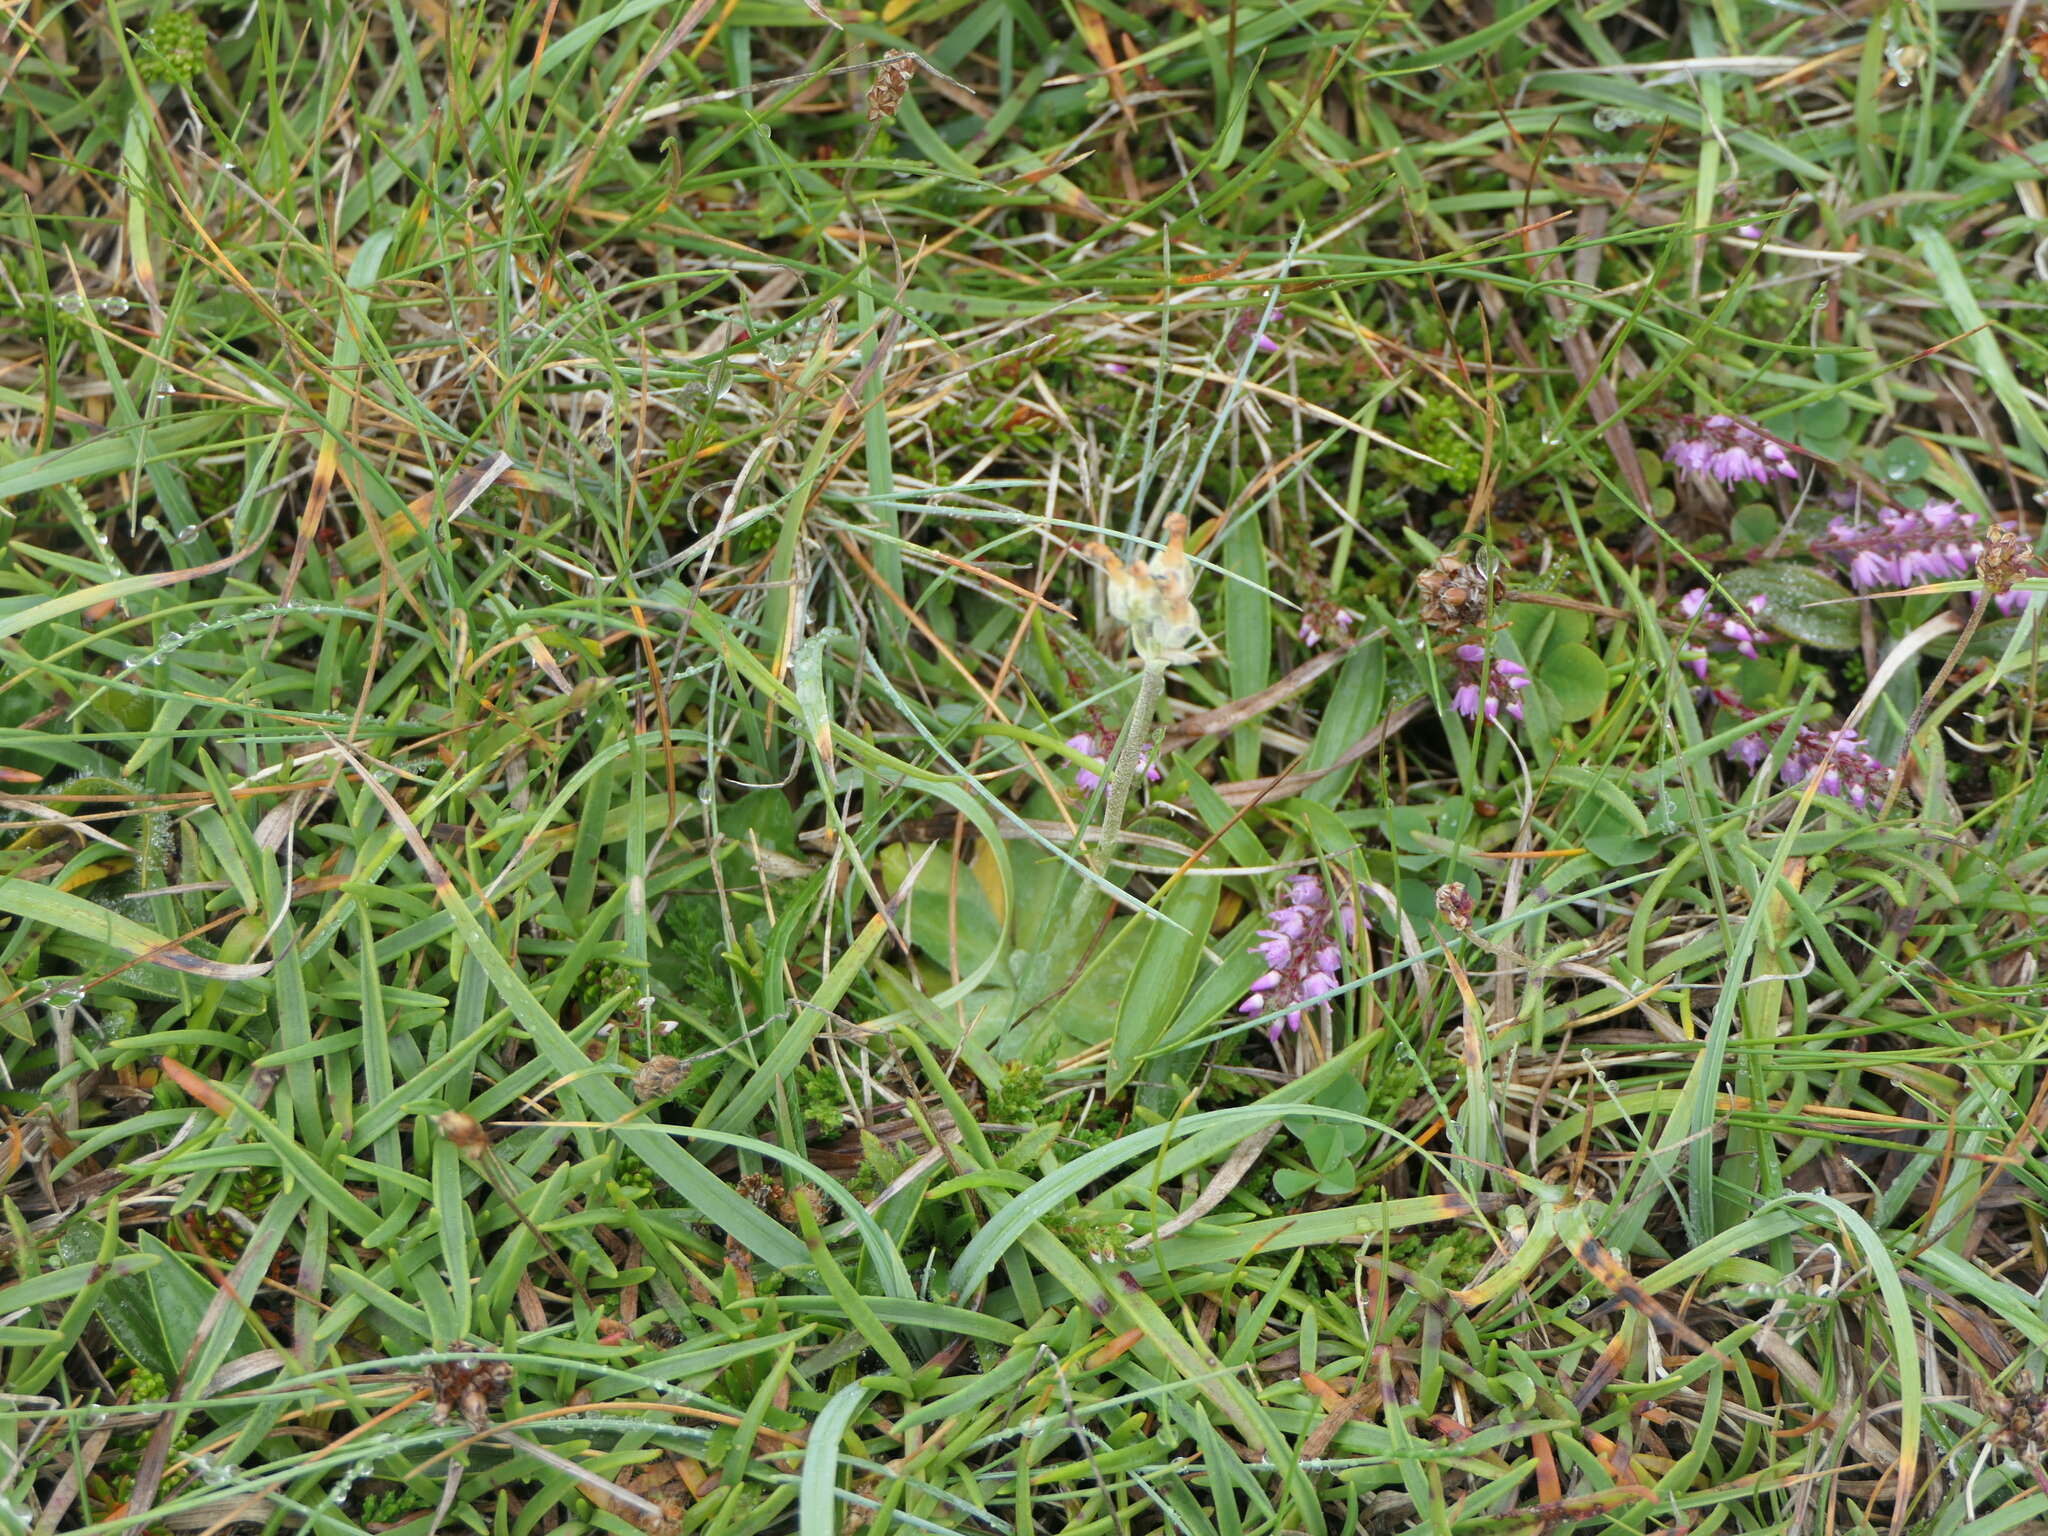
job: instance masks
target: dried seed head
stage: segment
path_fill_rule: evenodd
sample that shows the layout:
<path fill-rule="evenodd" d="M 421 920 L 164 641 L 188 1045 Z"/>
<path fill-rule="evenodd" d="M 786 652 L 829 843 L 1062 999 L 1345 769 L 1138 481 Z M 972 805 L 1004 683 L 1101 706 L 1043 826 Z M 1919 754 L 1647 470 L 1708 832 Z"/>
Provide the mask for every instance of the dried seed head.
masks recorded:
<path fill-rule="evenodd" d="M 688 1067 L 677 1058 L 669 1055 L 657 1055 L 648 1059 L 636 1073 L 633 1082 L 633 1092 L 638 1101 L 647 1102 L 667 1097 L 681 1085 L 688 1073 Z"/>
<path fill-rule="evenodd" d="M 1457 556 L 1447 553 L 1417 575 L 1415 584 L 1421 597 L 1420 616 L 1424 623 L 1446 634 L 1482 626 L 1486 622 L 1494 595 L 1484 573 Z"/>
<path fill-rule="evenodd" d="M 1435 897 L 1437 910 L 1453 928 L 1461 932 L 1469 930 L 1475 905 L 1471 895 L 1461 882 L 1451 882 L 1439 887 Z"/>
<path fill-rule="evenodd" d="M 878 122 L 894 118 L 917 72 L 917 60 L 909 55 L 898 55 L 884 61 L 866 97 L 868 105 L 868 122 Z"/>
<path fill-rule="evenodd" d="M 439 1132 L 467 1158 L 480 1158 L 490 1147 L 489 1137 L 480 1124 L 468 1114 L 458 1111 L 449 1111 L 434 1117 L 433 1122 Z"/>
<path fill-rule="evenodd" d="M 455 1359 L 429 1363 L 425 1374 L 432 1398 L 431 1421 L 436 1426 L 444 1425 L 457 1412 L 472 1429 L 482 1431 L 489 1422 L 489 1409 L 505 1398 L 515 1374 L 509 1362 L 471 1359 Z"/>
<path fill-rule="evenodd" d="M 735 1185 L 735 1192 L 765 1211 L 786 1197 L 781 1183 L 759 1172 L 740 1175 Z"/>
<path fill-rule="evenodd" d="M 823 1198 L 820 1191 L 808 1184 L 800 1184 L 793 1189 L 785 1191 L 773 1204 L 773 1213 L 780 1222 L 793 1229 L 799 1226 L 797 1202 L 801 1201 L 808 1205 L 814 1218 L 822 1218 L 824 1210 Z"/>
<path fill-rule="evenodd" d="M 1199 617 L 1190 599 L 1197 574 L 1186 552 L 1187 518 L 1178 512 L 1165 519 L 1166 547 L 1153 561 L 1136 560 L 1127 565 L 1101 542 L 1082 543 L 1079 551 L 1103 567 L 1107 600 L 1112 618 L 1128 627 L 1133 648 L 1142 657 L 1178 664 L 1194 659 L 1192 649 L 1201 636 Z"/>
<path fill-rule="evenodd" d="M 2031 553 L 2022 539 L 2009 527 L 1998 525 L 1987 530 L 1976 564 L 1976 571 L 1988 594 L 1994 597 L 2002 596 L 2010 591 L 2015 583 L 2025 577 L 2031 564 Z"/>

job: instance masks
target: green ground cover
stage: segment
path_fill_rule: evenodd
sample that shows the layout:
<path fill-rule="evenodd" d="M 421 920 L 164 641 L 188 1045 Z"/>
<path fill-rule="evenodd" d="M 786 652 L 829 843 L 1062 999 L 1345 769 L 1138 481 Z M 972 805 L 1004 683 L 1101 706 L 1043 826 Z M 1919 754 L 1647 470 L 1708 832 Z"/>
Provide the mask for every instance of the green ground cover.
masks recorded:
<path fill-rule="evenodd" d="M 894 0 L 876 12 L 789 0 L 201 5 L 6 0 L 0 63 L 0 1530 L 108 1532 L 1121 1533 L 2014 1532 L 2048 1517 L 2041 941 L 2048 896 L 2036 540 L 2048 467 L 2047 20 L 1932 0 L 1682 4 Z"/>

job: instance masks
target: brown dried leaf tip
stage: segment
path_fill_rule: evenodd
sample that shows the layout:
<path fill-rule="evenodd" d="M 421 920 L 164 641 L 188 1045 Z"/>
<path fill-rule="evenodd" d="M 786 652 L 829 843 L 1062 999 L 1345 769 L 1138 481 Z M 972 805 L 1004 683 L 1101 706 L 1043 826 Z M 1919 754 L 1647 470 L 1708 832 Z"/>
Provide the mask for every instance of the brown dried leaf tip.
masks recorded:
<path fill-rule="evenodd" d="M 1416 586 L 1421 596 L 1420 616 L 1425 623 L 1443 633 L 1455 633 L 1486 624 L 1498 582 L 1490 580 L 1484 572 L 1454 554 L 1445 553 L 1416 577 Z"/>
<path fill-rule="evenodd" d="M 868 105 L 868 122 L 878 122 L 894 118 L 917 72 L 917 61 L 912 55 L 895 55 L 883 62 L 866 97 Z"/>
<path fill-rule="evenodd" d="M 680 1059 L 668 1055 L 657 1055 L 650 1058 L 640 1067 L 633 1080 L 633 1092 L 636 1099 L 643 1103 L 664 1098 L 677 1089 L 687 1076 L 688 1068 Z"/>
<path fill-rule="evenodd" d="M 490 1148 L 489 1137 L 480 1124 L 468 1114 L 458 1111 L 451 1111 L 432 1117 L 437 1130 L 465 1156 L 474 1159 L 482 1157 Z"/>
<path fill-rule="evenodd" d="M 488 1426 L 490 1408 L 505 1399 L 514 1376 L 512 1365 L 500 1360 L 454 1359 L 430 1363 L 426 1369 L 426 1380 L 432 1395 L 431 1423 L 438 1427 L 446 1424 L 457 1412 L 472 1429 L 480 1432 Z"/>

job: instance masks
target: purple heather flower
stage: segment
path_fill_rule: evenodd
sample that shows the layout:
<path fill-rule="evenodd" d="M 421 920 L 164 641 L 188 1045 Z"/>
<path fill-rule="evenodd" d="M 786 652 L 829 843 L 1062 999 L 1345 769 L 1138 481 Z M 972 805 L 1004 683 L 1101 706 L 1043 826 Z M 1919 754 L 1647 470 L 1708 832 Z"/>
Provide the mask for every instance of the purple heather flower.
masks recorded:
<path fill-rule="evenodd" d="M 1103 758 L 1114 745 L 1113 739 L 1106 748 L 1102 739 L 1092 732 L 1085 732 L 1066 739 L 1065 745 L 1071 750 L 1089 757 Z M 1150 761 L 1150 743 L 1140 743 L 1137 749 L 1137 763 L 1141 767 L 1148 782 L 1157 783 L 1163 779 L 1163 772 Z M 1101 784 L 1103 776 L 1090 769 L 1077 766 L 1075 770 L 1075 784 L 1082 793 L 1091 793 Z"/>
<path fill-rule="evenodd" d="M 1748 223 L 1738 227 L 1736 234 L 1742 238 L 1754 241 L 1760 241 L 1764 239 L 1766 233 L 1762 226 L 1752 223 Z"/>
<path fill-rule="evenodd" d="M 1845 517 L 1832 518 L 1826 535 L 1811 542 L 1811 551 L 1831 556 L 1846 566 L 1851 585 L 1861 592 L 1908 586 L 1924 582 L 1959 579 L 1970 574 L 1984 548 L 1977 514 L 1951 501 L 1930 500 L 1915 512 L 1894 507 L 1881 510 L 1875 523 L 1858 526 Z"/>
<path fill-rule="evenodd" d="M 1802 787 L 1817 776 L 1819 791 L 1861 807 L 1882 796 L 1891 771 L 1867 751 L 1861 734 L 1846 726 L 1831 728 L 1804 724 L 1797 728 L 1779 769 L 1780 780 L 1789 787 Z M 1761 768 L 1787 727 L 1779 722 L 1742 737 L 1726 750 L 1729 756 L 1753 772 Z M 1732 702 L 1726 694 L 1722 702 Z"/>
<path fill-rule="evenodd" d="M 1248 1016 L 1279 1012 L 1284 1016 L 1269 1027 L 1269 1038 L 1276 1043 L 1283 1028 L 1302 1029 L 1304 1011 L 1337 989 L 1343 954 L 1338 935 L 1348 939 L 1355 931 L 1355 912 L 1348 898 L 1333 907 L 1324 880 L 1314 875 L 1292 876 L 1281 889 L 1279 903 L 1268 915 L 1267 926 L 1259 931 L 1261 942 L 1251 948 L 1268 968 L 1252 985 L 1238 1012 Z"/>
<path fill-rule="evenodd" d="M 1530 686 L 1531 679 L 1523 665 L 1504 657 L 1495 657 L 1490 670 L 1486 669 L 1484 648 L 1475 642 L 1459 645 L 1456 652 L 1462 681 L 1453 693 L 1452 702 L 1456 712 L 1468 719 L 1477 719 L 1482 710 L 1488 723 L 1497 723 L 1503 709 L 1513 720 L 1524 718 L 1518 692 Z"/>
<path fill-rule="evenodd" d="M 1694 588 L 1683 594 L 1677 605 L 1681 615 L 1693 628 L 1694 635 L 1705 642 L 1704 648 L 1693 647 L 1679 657 L 1703 682 L 1707 674 L 1709 650 L 1732 650 L 1749 659 L 1757 659 L 1756 644 L 1769 638 L 1766 628 L 1760 621 L 1768 600 L 1762 593 L 1752 597 L 1744 606 L 1746 616 L 1725 615 L 1713 606 L 1707 588 Z"/>
<path fill-rule="evenodd" d="M 1230 343 L 1234 346 L 1249 341 L 1256 351 L 1267 354 L 1278 353 L 1281 349 L 1281 343 L 1268 334 L 1259 313 L 1246 309 L 1233 325 L 1229 334 Z M 1275 305 L 1268 323 L 1277 324 L 1282 318 L 1282 307 Z"/>
<path fill-rule="evenodd" d="M 1305 609 L 1298 630 L 1298 637 L 1303 644 L 1312 646 L 1319 645 L 1327 632 L 1334 639 L 1340 641 L 1348 640 L 1350 630 L 1358 616 L 1349 610 L 1333 606 L 1326 601 L 1311 600 Z"/>
<path fill-rule="evenodd" d="M 2007 592 L 1994 595 L 1994 603 L 2002 617 L 2015 617 L 2026 608 L 2035 594 L 2026 590 L 2012 590 Z"/>
<path fill-rule="evenodd" d="M 1796 478 L 1797 473 L 1785 449 L 1748 420 L 1718 413 L 1701 420 L 1686 418 L 1691 432 L 1673 442 L 1666 451 L 1666 459 L 1699 478 L 1729 485 L 1749 480 L 1763 486 L 1776 478 Z"/>

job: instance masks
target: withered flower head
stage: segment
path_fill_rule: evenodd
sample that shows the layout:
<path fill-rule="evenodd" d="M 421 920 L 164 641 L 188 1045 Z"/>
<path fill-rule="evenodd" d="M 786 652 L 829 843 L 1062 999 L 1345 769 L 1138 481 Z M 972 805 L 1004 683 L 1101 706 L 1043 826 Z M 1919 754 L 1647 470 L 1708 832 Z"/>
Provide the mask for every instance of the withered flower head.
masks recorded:
<path fill-rule="evenodd" d="M 438 1131 L 466 1157 L 479 1158 L 489 1149 L 490 1141 L 482 1126 L 471 1115 L 458 1111 L 449 1111 L 434 1117 L 433 1121 Z"/>
<path fill-rule="evenodd" d="M 898 55 L 887 60 L 882 64 L 866 97 L 868 105 L 868 122 L 879 122 L 895 116 L 917 72 L 917 60 L 909 55 Z"/>
<path fill-rule="evenodd" d="M 425 1372 L 432 1400 L 430 1420 L 437 1427 L 445 1424 L 457 1412 L 473 1430 L 481 1431 L 488 1426 L 490 1409 L 505 1398 L 513 1379 L 513 1368 L 505 1361 L 473 1359 L 454 1359 L 429 1363 Z"/>
<path fill-rule="evenodd" d="M 1423 622 L 1445 634 L 1482 626 L 1486 622 L 1494 595 L 1494 582 L 1482 571 L 1454 554 L 1446 553 L 1417 575 L 1415 584 L 1421 596 L 1420 613 Z"/>
<path fill-rule="evenodd" d="M 2026 577 L 2031 564 L 2031 553 L 2026 544 L 2012 528 L 1997 524 L 1986 531 L 1976 565 L 1976 572 L 1988 593 L 1995 597 L 2007 594 L 2016 582 Z"/>
<path fill-rule="evenodd" d="M 1126 564 L 1102 543 L 1091 541 L 1080 546 L 1082 553 L 1103 566 L 1110 616 L 1128 627 L 1133 647 L 1142 658 L 1177 663 L 1193 660 L 1192 646 L 1200 639 L 1200 623 L 1191 600 L 1196 572 L 1186 553 L 1187 519 L 1178 512 L 1166 518 L 1167 547 L 1149 564 L 1142 559 Z"/>
<path fill-rule="evenodd" d="M 1436 908 L 1453 928 L 1461 932 L 1469 930 L 1475 906 L 1473 898 L 1462 882 L 1450 882 L 1439 887 L 1436 896 Z"/>
<path fill-rule="evenodd" d="M 668 1055 L 657 1055 L 650 1058 L 640 1067 L 633 1080 L 633 1092 L 636 1099 L 643 1102 L 665 1098 L 679 1087 L 687 1075 L 688 1069 L 678 1058 Z"/>

